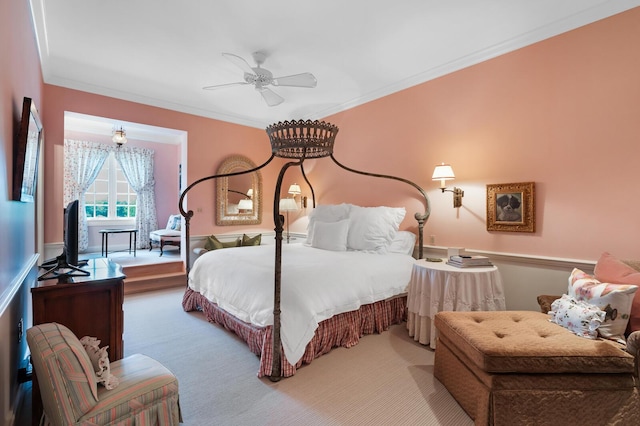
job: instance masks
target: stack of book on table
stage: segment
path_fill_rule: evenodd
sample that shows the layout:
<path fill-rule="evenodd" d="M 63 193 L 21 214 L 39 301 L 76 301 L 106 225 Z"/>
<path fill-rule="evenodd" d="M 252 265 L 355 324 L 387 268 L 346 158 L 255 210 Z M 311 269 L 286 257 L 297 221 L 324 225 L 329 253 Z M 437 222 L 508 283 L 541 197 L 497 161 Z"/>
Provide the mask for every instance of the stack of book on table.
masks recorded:
<path fill-rule="evenodd" d="M 481 256 L 479 255 L 475 256 L 465 255 L 455 255 L 451 256 L 447 262 L 447 264 L 458 267 L 462 268 L 469 267 L 484 267 L 493 266 L 489 258 L 485 256 Z"/>

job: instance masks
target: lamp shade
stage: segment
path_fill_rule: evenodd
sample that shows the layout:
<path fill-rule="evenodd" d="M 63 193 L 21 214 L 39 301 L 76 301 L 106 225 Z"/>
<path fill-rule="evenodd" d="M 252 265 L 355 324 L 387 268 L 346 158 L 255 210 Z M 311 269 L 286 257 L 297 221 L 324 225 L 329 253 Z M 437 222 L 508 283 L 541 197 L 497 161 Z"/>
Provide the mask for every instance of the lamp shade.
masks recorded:
<path fill-rule="evenodd" d="M 249 197 L 253 197 L 253 192 L 254 194 L 253 188 L 252 188 L 248 189 L 248 190 L 246 194 Z"/>
<path fill-rule="evenodd" d="M 455 175 L 451 166 L 447 164 L 442 163 L 442 164 L 435 167 L 432 177 L 432 180 L 450 180 L 455 179 Z"/>
<path fill-rule="evenodd" d="M 253 201 L 250 199 L 243 199 L 239 201 L 238 205 L 238 209 L 241 210 L 253 210 Z"/>
<path fill-rule="evenodd" d="M 296 202 L 293 198 L 285 198 L 280 200 L 279 205 L 279 210 L 282 211 L 294 211 L 298 210 L 298 206 Z"/>
<path fill-rule="evenodd" d="M 301 194 L 301 189 L 299 185 L 295 183 L 291 185 L 290 186 L 288 192 L 290 194 L 295 195 L 293 196 Z"/>

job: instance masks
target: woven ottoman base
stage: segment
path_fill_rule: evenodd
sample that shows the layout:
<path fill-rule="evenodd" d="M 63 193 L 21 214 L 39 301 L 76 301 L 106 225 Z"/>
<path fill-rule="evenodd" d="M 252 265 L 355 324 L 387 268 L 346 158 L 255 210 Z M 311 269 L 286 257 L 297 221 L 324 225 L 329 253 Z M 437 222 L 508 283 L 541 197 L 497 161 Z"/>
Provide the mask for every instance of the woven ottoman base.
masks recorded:
<path fill-rule="evenodd" d="M 447 389 L 477 425 L 537 425 L 580 424 L 585 425 L 640 424 L 640 399 L 631 361 L 628 371 L 625 365 L 626 353 L 619 359 L 616 351 L 600 356 L 602 351 L 594 350 L 593 357 L 598 359 L 589 364 L 589 357 L 584 353 L 578 355 L 569 342 L 575 338 L 579 347 L 586 340 L 569 333 L 564 337 L 569 340 L 555 351 L 549 348 L 549 372 L 544 372 L 544 358 L 537 354 L 533 357 L 527 356 L 526 344 L 510 349 L 508 339 L 511 322 L 518 324 L 511 331 L 519 333 L 518 340 L 529 330 L 532 340 L 546 334 L 536 327 L 546 328 L 549 324 L 546 315 L 535 312 L 449 312 L 436 316 L 439 338 L 436 349 L 434 375 Z M 481 351 L 474 344 L 474 336 L 482 335 L 485 330 L 499 336 L 493 352 L 488 334 L 482 338 Z M 570 369 L 558 355 L 567 350 L 567 359 L 575 358 L 583 371 L 561 371 Z M 588 370 L 610 362 L 614 371 L 600 373 Z M 501 363 L 501 353 L 507 353 Z M 501 364 L 508 368 L 502 372 Z"/>

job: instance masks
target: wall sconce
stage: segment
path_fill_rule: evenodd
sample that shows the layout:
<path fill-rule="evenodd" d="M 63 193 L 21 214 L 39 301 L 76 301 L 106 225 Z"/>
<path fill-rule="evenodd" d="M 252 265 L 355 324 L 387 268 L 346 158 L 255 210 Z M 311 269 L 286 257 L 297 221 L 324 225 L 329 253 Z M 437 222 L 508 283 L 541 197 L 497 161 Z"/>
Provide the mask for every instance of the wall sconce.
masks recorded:
<path fill-rule="evenodd" d="M 126 133 L 122 125 L 119 129 L 115 127 L 113 128 L 112 133 L 112 141 L 118 145 L 118 147 L 122 146 L 122 145 L 127 143 Z"/>
<path fill-rule="evenodd" d="M 290 185 L 288 192 L 290 194 L 291 194 L 293 199 L 295 200 L 296 195 L 300 195 L 301 193 L 301 188 L 298 184 L 294 183 L 295 184 Z M 306 208 L 307 206 L 307 198 L 306 196 L 302 196 L 300 201 L 301 207 L 302 208 Z"/>
<path fill-rule="evenodd" d="M 455 179 L 455 175 L 452 168 L 449 164 L 442 163 L 441 165 L 437 165 L 434 170 L 432 177 L 432 180 L 441 180 L 440 188 L 443 193 L 446 191 L 453 193 L 453 204 L 454 208 L 458 208 L 462 206 L 462 198 L 464 195 L 464 191 L 459 188 L 455 187 L 451 190 L 446 188 L 445 184 L 446 180 L 451 180 Z"/>

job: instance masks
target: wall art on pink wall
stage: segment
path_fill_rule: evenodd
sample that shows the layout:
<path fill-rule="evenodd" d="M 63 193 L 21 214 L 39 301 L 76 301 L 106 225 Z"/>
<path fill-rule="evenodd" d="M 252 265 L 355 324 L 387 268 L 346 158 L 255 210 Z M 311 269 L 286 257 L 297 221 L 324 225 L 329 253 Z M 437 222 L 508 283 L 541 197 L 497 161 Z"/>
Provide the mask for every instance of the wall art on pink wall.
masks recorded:
<path fill-rule="evenodd" d="M 487 184 L 487 217 L 486 222 L 488 231 L 535 232 L 535 182 L 524 182 L 522 183 L 494 184 Z"/>

